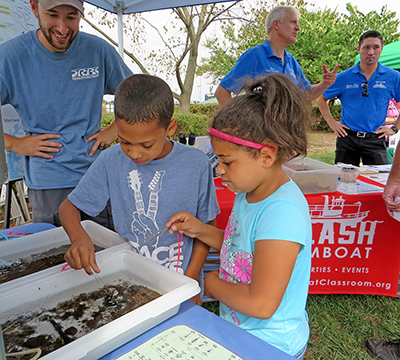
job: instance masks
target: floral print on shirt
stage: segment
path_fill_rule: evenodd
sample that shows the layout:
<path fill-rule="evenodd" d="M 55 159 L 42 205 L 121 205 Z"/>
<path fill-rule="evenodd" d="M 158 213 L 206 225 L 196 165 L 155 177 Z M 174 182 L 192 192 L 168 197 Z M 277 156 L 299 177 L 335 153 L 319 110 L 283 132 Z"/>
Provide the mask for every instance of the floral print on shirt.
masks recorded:
<path fill-rule="evenodd" d="M 251 278 L 253 262 L 253 253 L 249 253 L 236 247 L 238 246 L 233 241 L 236 229 L 236 239 L 240 239 L 240 234 L 237 234 L 238 230 L 234 225 L 234 213 L 232 211 L 227 224 L 224 235 L 224 241 L 221 248 L 220 257 L 220 278 L 231 283 L 242 284 L 251 284 Z M 240 325 L 240 322 L 234 310 L 229 309 L 232 319 L 236 325 Z"/>

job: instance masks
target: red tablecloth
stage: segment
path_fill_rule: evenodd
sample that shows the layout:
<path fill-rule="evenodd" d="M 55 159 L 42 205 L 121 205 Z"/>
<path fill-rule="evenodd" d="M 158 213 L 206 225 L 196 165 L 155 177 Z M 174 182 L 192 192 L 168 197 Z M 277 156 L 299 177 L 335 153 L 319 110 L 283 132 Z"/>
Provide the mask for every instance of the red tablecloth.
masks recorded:
<path fill-rule="evenodd" d="M 313 294 L 342 293 L 383 295 L 390 296 L 397 296 L 400 266 L 400 223 L 388 215 L 381 193 L 377 193 L 358 195 L 349 195 L 338 192 L 331 193 L 305 195 L 309 205 L 313 231 L 312 260 L 311 278 L 309 292 Z M 220 179 L 215 179 L 219 204 L 222 212 L 217 218 L 217 226 L 223 230 L 231 211 L 235 195 L 223 186 Z M 358 177 L 361 181 L 372 182 L 363 177 Z"/>

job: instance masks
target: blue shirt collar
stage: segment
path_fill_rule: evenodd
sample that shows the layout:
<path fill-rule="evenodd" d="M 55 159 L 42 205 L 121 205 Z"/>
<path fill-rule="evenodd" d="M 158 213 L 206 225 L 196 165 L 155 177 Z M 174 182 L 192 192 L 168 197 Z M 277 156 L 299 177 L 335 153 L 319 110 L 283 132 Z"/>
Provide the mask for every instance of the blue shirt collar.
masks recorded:
<path fill-rule="evenodd" d="M 383 66 L 378 60 L 378 66 L 374 73 L 375 74 L 383 74 L 387 72 L 387 70 L 385 66 Z M 353 68 L 352 72 L 354 73 L 358 73 L 364 75 L 360 69 L 359 64 L 360 66 L 360 60 Z"/>
<path fill-rule="evenodd" d="M 274 53 L 272 48 L 268 40 L 266 39 L 262 45 L 264 48 L 267 56 L 270 57 L 274 57 L 279 59 L 281 58 Z M 287 53 L 288 53 L 286 49 L 284 49 L 284 54 L 286 60 Z"/>

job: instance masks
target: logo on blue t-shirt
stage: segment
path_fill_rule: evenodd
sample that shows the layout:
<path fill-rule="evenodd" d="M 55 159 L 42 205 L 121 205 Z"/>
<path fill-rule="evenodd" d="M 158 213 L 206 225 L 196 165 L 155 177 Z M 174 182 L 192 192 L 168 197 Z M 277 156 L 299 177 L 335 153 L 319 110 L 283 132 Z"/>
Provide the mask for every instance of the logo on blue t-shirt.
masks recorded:
<path fill-rule="evenodd" d="M 379 88 L 386 89 L 386 81 L 376 81 L 375 86 L 374 84 L 373 88 Z"/>
<path fill-rule="evenodd" d="M 346 89 L 355 88 L 359 88 L 359 84 L 347 84 L 346 87 Z"/>
<path fill-rule="evenodd" d="M 86 79 L 95 78 L 99 76 L 99 67 L 91 67 L 87 68 L 77 69 L 71 70 L 72 74 L 72 80 L 79 80 Z"/>

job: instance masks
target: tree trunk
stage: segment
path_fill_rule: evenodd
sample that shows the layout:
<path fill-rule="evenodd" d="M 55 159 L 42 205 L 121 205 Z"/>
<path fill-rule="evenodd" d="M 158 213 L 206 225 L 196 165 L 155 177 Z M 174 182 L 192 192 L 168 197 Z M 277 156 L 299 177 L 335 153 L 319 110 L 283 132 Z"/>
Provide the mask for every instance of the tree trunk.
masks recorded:
<path fill-rule="evenodd" d="M 180 99 L 179 111 L 177 112 L 182 113 L 190 113 L 190 100 L 191 94 L 186 93 L 182 93 Z"/>

